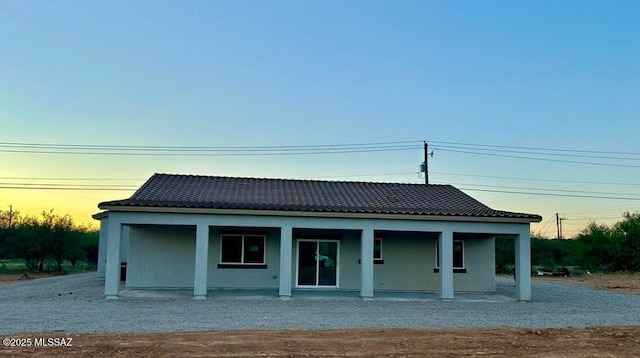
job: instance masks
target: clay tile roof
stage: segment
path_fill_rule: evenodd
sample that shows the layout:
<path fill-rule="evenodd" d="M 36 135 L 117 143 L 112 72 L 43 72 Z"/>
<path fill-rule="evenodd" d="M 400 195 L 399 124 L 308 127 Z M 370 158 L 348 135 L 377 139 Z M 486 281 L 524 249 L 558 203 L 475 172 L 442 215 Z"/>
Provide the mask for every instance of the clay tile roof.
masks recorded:
<path fill-rule="evenodd" d="M 226 209 L 293 211 L 415 215 L 486 217 L 527 219 L 533 222 L 542 220 L 539 215 L 493 210 L 451 185 L 438 185 L 307 180 L 272 179 L 164 174 L 155 174 L 128 199 L 103 202 L 99 204 L 100 208 L 121 206 Z"/>

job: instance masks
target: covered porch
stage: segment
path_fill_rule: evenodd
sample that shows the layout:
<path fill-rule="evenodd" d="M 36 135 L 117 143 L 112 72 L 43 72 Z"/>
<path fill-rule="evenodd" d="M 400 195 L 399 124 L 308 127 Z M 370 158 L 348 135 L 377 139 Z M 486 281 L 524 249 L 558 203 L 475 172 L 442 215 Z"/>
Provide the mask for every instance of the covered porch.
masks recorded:
<path fill-rule="evenodd" d="M 137 244 L 136 252 L 146 252 L 140 245 L 146 239 L 138 233 L 170 228 L 180 240 L 168 239 L 164 258 L 146 266 L 140 264 L 146 260 L 131 261 L 131 252 L 126 253 L 130 271 L 158 270 L 166 275 L 176 275 L 174 283 L 166 287 L 149 288 L 148 291 L 170 288 L 189 293 L 195 300 L 216 297 L 232 291 L 224 288 L 236 288 L 238 292 L 250 290 L 269 292 L 280 298 L 330 296 L 336 292 L 365 300 L 391 298 L 394 292 L 440 299 L 458 299 L 470 294 L 463 275 L 471 276 L 483 253 L 473 260 L 471 241 L 488 240 L 494 235 L 511 235 L 515 236 L 516 256 L 517 300 L 531 301 L 530 245 L 529 222 L 500 222 L 496 218 L 492 222 L 417 219 L 413 220 L 370 216 L 339 217 L 267 215 L 224 215 L 200 210 L 188 213 L 112 211 L 101 217 L 100 253 L 98 275 L 105 277 L 105 297 L 112 298 L 142 290 L 120 286 L 120 268 L 124 254 Z M 464 241 L 466 250 L 462 257 L 467 267 L 461 267 L 456 255 L 457 241 Z M 179 263 L 179 274 L 162 270 L 172 259 Z M 484 264 L 493 268 L 494 260 L 492 254 Z M 148 235 L 150 240 L 162 240 L 162 235 Z"/>

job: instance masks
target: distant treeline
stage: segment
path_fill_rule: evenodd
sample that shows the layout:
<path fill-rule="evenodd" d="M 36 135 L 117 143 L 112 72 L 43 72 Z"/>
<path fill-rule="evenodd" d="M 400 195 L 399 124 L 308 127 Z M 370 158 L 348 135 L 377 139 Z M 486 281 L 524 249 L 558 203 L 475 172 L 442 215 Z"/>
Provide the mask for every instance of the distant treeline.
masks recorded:
<path fill-rule="evenodd" d="M 545 268 L 552 270 L 559 267 L 572 266 L 592 271 L 606 272 L 627 271 L 640 271 L 640 211 L 633 214 L 626 212 L 623 216 L 622 220 L 611 226 L 597 224 L 593 221 L 573 239 L 549 239 L 534 235 L 531 239 L 531 258 L 533 267 Z M 496 265 L 499 272 L 510 272 L 514 264 L 514 238 L 498 236 L 496 240 Z"/>
<path fill-rule="evenodd" d="M 98 232 L 75 224 L 69 215 L 57 215 L 52 211 L 44 212 L 39 216 L 24 216 L 13 210 L 0 210 L 0 262 L 4 259 L 23 259 L 28 269 L 41 272 L 47 270 L 62 271 L 65 260 L 73 266 L 80 262 L 97 263 Z M 622 220 L 610 226 L 591 223 L 573 239 L 550 239 L 534 235 L 531 239 L 531 261 L 533 267 L 554 270 L 560 267 L 571 266 L 593 271 L 609 272 L 622 271 L 640 271 L 640 212 L 624 214 Z M 514 241 L 512 237 L 498 236 L 496 240 L 496 267 L 498 272 L 510 273 L 514 266 Z"/>
<path fill-rule="evenodd" d="M 23 259 L 28 270 L 40 272 L 49 270 L 59 272 L 63 270 L 63 265 L 65 261 L 75 267 L 78 262 L 86 262 L 93 263 L 97 260 L 98 240 L 98 232 L 75 224 L 69 215 L 57 215 L 52 211 L 44 212 L 39 216 L 23 216 L 19 212 L 11 210 L 0 210 L 0 261 L 4 259 Z"/>

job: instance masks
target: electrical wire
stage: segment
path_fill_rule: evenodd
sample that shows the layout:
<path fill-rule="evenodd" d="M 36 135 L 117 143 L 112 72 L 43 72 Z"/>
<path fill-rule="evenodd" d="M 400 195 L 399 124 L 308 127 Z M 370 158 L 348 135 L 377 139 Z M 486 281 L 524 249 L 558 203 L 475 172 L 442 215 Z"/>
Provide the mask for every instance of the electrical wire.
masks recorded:
<path fill-rule="evenodd" d="M 636 201 L 640 201 L 640 198 L 614 197 L 604 196 L 588 195 L 566 194 L 542 193 L 535 193 L 515 191 L 500 190 L 482 189 L 466 188 L 462 188 L 458 187 L 458 189 L 462 190 L 483 192 L 502 193 L 512 194 L 531 195 L 549 196 L 560 197 L 586 198 L 597 199 L 623 200 Z"/>
<path fill-rule="evenodd" d="M 609 163 L 587 162 L 582 161 L 566 160 L 547 158 L 541 158 L 520 156 L 503 154 L 491 153 L 473 152 L 464 150 L 444 149 L 439 149 L 442 151 L 459 153 L 468 154 L 489 156 L 509 158 L 520 159 L 533 160 L 551 162 L 569 163 L 576 164 L 580 164 L 593 165 L 614 167 L 633 168 L 640 168 L 640 166 L 634 165 L 630 165 Z"/>
<path fill-rule="evenodd" d="M 608 185 L 635 186 L 640 186 L 640 183 L 632 183 L 610 182 L 581 181 L 573 180 L 546 179 L 536 178 L 509 177 L 501 176 L 469 174 L 454 173 L 444 172 L 437 172 L 431 171 L 430 174 L 440 174 L 457 176 L 474 177 L 486 178 L 499 179 L 504 179 L 525 181 L 546 182 L 571 183 L 585 184 Z"/>
<path fill-rule="evenodd" d="M 562 149 L 551 148 L 535 147 L 517 146 L 495 145 L 478 144 L 470 143 L 453 142 L 439 141 L 428 141 L 428 143 L 436 143 L 458 145 L 476 147 L 502 148 L 523 149 L 542 151 L 568 152 L 581 153 L 589 153 L 608 154 L 631 155 L 639 155 L 640 157 L 640 152 L 619 152 L 613 151 L 591 150 Z"/>

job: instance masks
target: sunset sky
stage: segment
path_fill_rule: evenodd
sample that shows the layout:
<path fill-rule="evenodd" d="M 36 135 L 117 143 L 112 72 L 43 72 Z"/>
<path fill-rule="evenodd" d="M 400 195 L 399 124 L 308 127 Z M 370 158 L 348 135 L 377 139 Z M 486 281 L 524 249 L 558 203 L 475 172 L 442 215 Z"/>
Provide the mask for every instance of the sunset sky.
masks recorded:
<path fill-rule="evenodd" d="M 90 224 L 100 201 L 125 198 L 155 172 L 164 173 L 422 183 L 418 168 L 423 159 L 422 141 L 427 141 L 435 155 L 429 159 L 430 183 L 453 184 L 492 208 L 540 214 L 544 220 L 531 229 L 553 238 L 556 234 L 555 213 L 561 213 L 566 238 L 576 234 L 592 219 L 600 223 L 615 223 L 624 211 L 640 211 L 640 2 L 633 1 L 63 1 L 0 0 L 0 209 L 35 215 L 44 210 L 73 215 L 77 223 Z"/>

